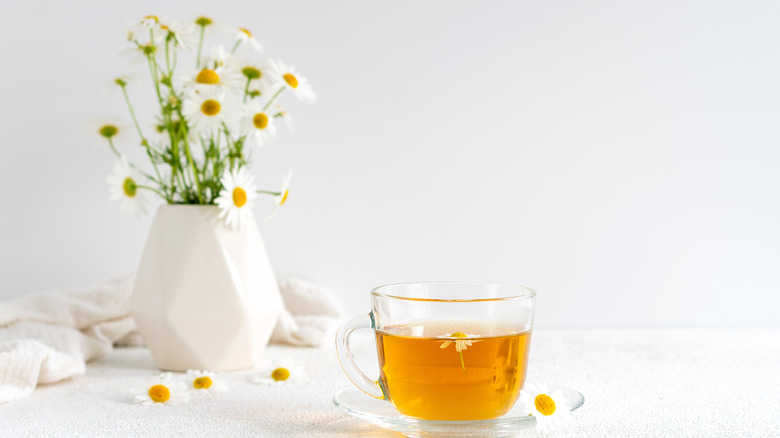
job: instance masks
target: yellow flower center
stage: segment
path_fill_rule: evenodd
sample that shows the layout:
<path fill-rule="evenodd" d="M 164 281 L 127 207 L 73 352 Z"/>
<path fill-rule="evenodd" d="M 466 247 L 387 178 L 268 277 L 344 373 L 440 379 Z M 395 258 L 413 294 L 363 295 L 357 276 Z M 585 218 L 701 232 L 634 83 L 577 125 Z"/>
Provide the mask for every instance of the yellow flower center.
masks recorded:
<path fill-rule="evenodd" d="M 258 113 L 253 117 L 253 122 L 254 126 L 258 129 L 265 129 L 268 125 L 269 120 L 266 114 L 262 113 Z"/>
<path fill-rule="evenodd" d="M 117 134 L 119 129 L 115 126 L 111 125 L 103 125 L 99 130 L 99 134 L 104 137 L 106 138 L 110 138 Z"/>
<path fill-rule="evenodd" d="M 247 35 L 250 39 L 252 36 L 252 34 L 248 29 L 240 27 L 239 26 L 238 30 L 243 33 Z"/>
<path fill-rule="evenodd" d="M 148 19 L 154 20 L 155 22 L 159 22 L 159 18 L 156 16 L 152 15 L 148 15 L 144 17 L 145 20 Z"/>
<path fill-rule="evenodd" d="M 213 70 L 209 69 L 204 69 L 200 72 L 199 72 L 196 78 L 196 82 L 202 84 L 207 84 L 211 85 L 219 83 L 220 79 L 219 75 Z"/>
<path fill-rule="evenodd" d="M 555 412 L 556 408 L 555 402 L 552 398 L 545 394 L 540 394 L 535 397 L 535 407 L 542 415 L 547 416 L 551 415 Z"/>
<path fill-rule="evenodd" d="M 284 204 L 288 198 L 289 190 L 285 190 L 283 194 L 282 198 L 279 204 L 280 206 Z"/>
<path fill-rule="evenodd" d="M 204 27 L 208 25 L 212 24 L 212 20 L 210 18 L 203 16 L 202 16 L 195 20 L 196 24 L 197 24 Z"/>
<path fill-rule="evenodd" d="M 240 187 L 236 187 L 233 191 L 232 197 L 233 199 L 234 205 L 238 207 L 242 207 L 246 204 L 247 200 L 247 195 L 244 189 Z"/>
<path fill-rule="evenodd" d="M 124 180 L 122 187 L 123 185 L 123 190 L 125 194 L 129 197 L 134 197 L 136 193 L 137 190 L 137 186 L 135 182 L 132 178 L 128 177 Z"/>
<path fill-rule="evenodd" d="M 207 376 L 205 376 L 194 379 L 193 383 L 193 387 L 197 389 L 207 389 L 211 387 L 213 383 L 211 378 Z"/>
<path fill-rule="evenodd" d="M 161 29 L 168 31 L 170 31 L 169 27 L 166 25 L 161 25 L 161 27 L 160 25 Z"/>
<path fill-rule="evenodd" d="M 208 116 L 214 116 L 218 114 L 221 110 L 221 106 L 219 102 L 214 100 L 209 99 L 203 102 L 201 109 L 202 113 Z"/>
<path fill-rule="evenodd" d="M 467 335 L 462 332 L 456 332 L 452 334 L 451 333 L 450 337 L 461 338 L 468 338 L 468 335 Z"/>
<path fill-rule="evenodd" d="M 149 397 L 156 403 L 164 403 L 170 399 L 170 390 L 164 385 L 159 384 L 151 387 L 148 392 Z"/>
<path fill-rule="evenodd" d="M 242 72 L 248 79 L 252 80 L 253 79 L 257 79 L 262 77 L 262 73 L 259 69 L 249 66 L 242 68 Z"/>
<path fill-rule="evenodd" d="M 276 368 L 276 369 L 272 371 L 271 376 L 275 381 L 283 381 L 287 380 L 290 376 L 290 371 L 285 368 Z"/>
<path fill-rule="evenodd" d="M 285 81 L 289 86 L 293 88 L 297 88 L 298 86 L 298 82 L 297 78 L 293 75 L 289 73 L 287 73 L 283 75 L 283 77 Z"/>

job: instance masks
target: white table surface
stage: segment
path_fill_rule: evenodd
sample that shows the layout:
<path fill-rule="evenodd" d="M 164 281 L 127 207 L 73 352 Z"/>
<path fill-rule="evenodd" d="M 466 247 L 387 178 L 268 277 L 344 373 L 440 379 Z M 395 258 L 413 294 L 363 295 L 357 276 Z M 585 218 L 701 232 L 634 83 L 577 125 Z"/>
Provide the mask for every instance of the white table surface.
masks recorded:
<path fill-rule="evenodd" d="M 669 329 L 663 330 L 536 330 L 532 343 L 528 380 L 565 385 L 584 393 L 585 405 L 574 413 L 571 424 L 551 436 L 573 437 L 780 437 L 780 329 Z M 250 371 L 225 374 L 231 389 L 213 397 L 194 397 L 189 404 L 178 406 L 142 406 L 133 404 L 131 390 L 157 371 L 151 356 L 145 348 L 118 349 L 89 365 L 85 375 L 59 383 L 40 386 L 31 397 L 0 406 L 0 437 L 110 437 L 114 436 L 213 437 L 400 437 L 397 433 L 384 430 L 343 413 L 332 405 L 332 394 L 351 385 L 342 372 L 332 346 L 316 349 L 270 346 L 266 356 L 290 359 L 305 369 L 310 379 L 306 385 L 259 386 L 249 381 Z M 518 436 L 535 436 L 535 431 L 524 431 Z M 366 355 L 369 349 L 359 348 L 357 354 Z"/>

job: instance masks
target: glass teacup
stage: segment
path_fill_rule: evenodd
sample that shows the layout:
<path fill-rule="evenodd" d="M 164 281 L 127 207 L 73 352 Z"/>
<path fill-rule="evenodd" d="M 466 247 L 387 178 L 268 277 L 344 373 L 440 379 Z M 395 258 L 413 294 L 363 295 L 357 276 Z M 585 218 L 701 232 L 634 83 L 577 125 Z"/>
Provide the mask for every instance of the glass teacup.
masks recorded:
<path fill-rule="evenodd" d="M 535 306 L 535 291 L 521 286 L 488 283 L 433 282 L 385 285 L 371 291 L 372 311 L 367 315 L 353 316 L 344 322 L 337 333 L 336 343 L 339 359 L 346 374 L 359 389 L 374 397 L 390 401 L 400 413 L 412 417 L 429 420 L 479 420 L 499 417 L 512 408 L 525 381 Z M 355 329 L 374 329 L 380 374 L 379 380 L 374 381 L 361 372 L 351 357 L 348 337 Z"/>

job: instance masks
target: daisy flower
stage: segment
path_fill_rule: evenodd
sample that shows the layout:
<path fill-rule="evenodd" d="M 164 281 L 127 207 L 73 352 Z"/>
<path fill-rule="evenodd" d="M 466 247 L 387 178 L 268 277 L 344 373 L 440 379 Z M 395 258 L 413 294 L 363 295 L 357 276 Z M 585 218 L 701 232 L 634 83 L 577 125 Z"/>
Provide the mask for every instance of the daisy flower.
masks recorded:
<path fill-rule="evenodd" d="M 187 374 L 190 380 L 191 389 L 199 394 L 212 395 L 217 392 L 227 392 L 227 383 L 215 373 L 207 371 L 195 370 L 188 370 Z"/>
<path fill-rule="evenodd" d="M 281 118 L 285 125 L 290 131 L 294 131 L 294 122 L 289 112 L 281 105 L 277 104 L 274 116 L 276 118 Z"/>
<path fill-rule="evenodd" d="M 195 136 L 210 136 L 219 131 L 224 123 L 229 126 L 235 118 L 234 116 L 236 109 L 232 100 L 226 99 L 224 94 L 215 89 L 206 91 L 189 93 L 184 100 L 182 109 L 183 114 Z"/>
<path fill-rule="evenodd" d="M 173 381 L 171 373 L 163 373 L 155 379 L 151 385 L 144 386 L 142 391 L 134 391 L 139 394 L 134 397 L 134 401 L 143 405 L 170 405 L 183 404 L 189 402 L 189 396 L 183 383 L 177 381 Z"/>
<path fill-rule="evenodd" d="M 272 359 L 269 363 L 262 367 L 254 373 L 250 380 L 255 383 L 263 385 L 280 385 L 301 384 L 307 381 L 305 370 L 293 361 L 286 359 Z"/>
<path fill-rule="evenodd" d="M 234 229 L 240 229 L 244 222 L 252 220 L 252 212 L 253 200 L 257 197 L 256 188 L 254 184 L 254 178 L 245 168 L 241 168 L 236 171 L 226 171 L 222 178 L 223 189 L 215 201 L 221 211 L 219 215 L 220 218 L 226 218 L 226 225 Z"/>
<path fill-rule="evenodd" d="M 127 36 L 129 41 L 139 40 L 150 36 L 150 32 L 155 35 L 156 39 L 161 32 L 162 28 L 161 27 L 159 18 L 154 15 L 147 15 L 141 20 L 131 25 L 127 32 Z"/>
<path fill-rule="evenodd" d="M 440 348 L 443 349 L 454 343 L 456 352 L 460 355 L 461 364 L 464 371 L 465 369 L 465 365 L 462 352 L 464 351 L 474 343 L 480 341 L 471 339 L 480 336 L 475 334 L 466 334 L 462 332 L 454 332 L 456 333 L 447 334 L 438 336 L 438 337 L 451 339 L 452 340 L 442 341 Z"/>
<path fill-rule="evenodd" d="M 190 74 L 181 78 L 187 88 L 196 92 L 211 91 L 217 91 L 222 92 L 229 91 L 237 94 L 243 91 L 244 82 L 241 75 L 222 66 L 218 66 L 214 68 L 205 68 L 193 70 Z M 210 67 L 214 64 L 206 64 Z"/>
<path fill-rule="evenodd" d="M 263 48 L 259 42 L 252 34 L 248 29 L 240 27 L 235 29 L 235 36 L 237 40 L 236 44 L 234 47 L 233 51 L 241 44 L 247 43 L 251 45 L 253 49 L 259 53 L 262 53 Z"/>
<path fill-rule="evenodd" d="M 146 213 L 146 201 L 139 192 L 139 184 L 141 175 L 131 167 L 123 154 L 114 165 L 113 172 L 105 181 L 109 184 L 111 195 L 111 200 L 121 199 L 121 209 L 126 212 L 138 217 Z M 100 131 L 108 131 L 100 135 L 110 134 L 110 129 L 104 126 Z"/>
<path fill-rule="evenodd" d="M 231 57 L 227 64 L 230 69 L 241 74 L 245 84 L 249 81 L 248 87 L 255 89 L 264 94 L 272 88 L 272 84 L 269 80 L 269 68 L 265 63 L 257 61 L 252 61 L 237 57 Z"/>
<path fill-rule="evenodd" d="M 274 201 L 276 205 L 273 211 L 267 216 L 266 220 L 269 220 L 276 215 L 281 206 L 285 204 L 288 198 L 289 192 L 289 187 L 292 174 L 292 170 L 289 170 L 284 178 L 282 188 L 275 196 Z"/>
<path fill-rule="evenodd" d="M 561 391 L 551 391 L 544 385 L 526 384 L 525 388 L 520 393 L 519 398 L 526 412 L 536 418 L 537 424 L 537 430 L 545 434 L 551 432 L 565 424 L 571 417 L 571 412 L 570 407 L 564 404 Z"/>
<path fill-rule="evenodd" d="M 281 60 L 270 60 L 270 72 L 282 88 L 289 88 L 298 99 L 313 104 L 316 100 L 316 95 L 306 79 L 298 74 L 292 66 L 288 67 Z"/>
<path fill-rule="evenodd" d="M 160 31 L 161 39 L 160 43 L 164 43 L 166 38 L 170 36 L 175 45 L 182 49 L 187 50 L 193 49 L 197 47 L 199 40 L 199 30 L 194 24 L 173 20 L 165 20 L 163 24 L 160 24 L 161 32 Z"/>
<path fill-rule="evenodd" d="M 243 112 L 241 119 L 241 132 L 247 139 L 254 138 L 258 145 L 261 146 L 273 140 L 276 136 L 276 128 L 274 125 L 274 117 L 273 113 L 263 110 L 262 105 L 256 100 L 251 100 L 248 104 L 244 105 Z"/>

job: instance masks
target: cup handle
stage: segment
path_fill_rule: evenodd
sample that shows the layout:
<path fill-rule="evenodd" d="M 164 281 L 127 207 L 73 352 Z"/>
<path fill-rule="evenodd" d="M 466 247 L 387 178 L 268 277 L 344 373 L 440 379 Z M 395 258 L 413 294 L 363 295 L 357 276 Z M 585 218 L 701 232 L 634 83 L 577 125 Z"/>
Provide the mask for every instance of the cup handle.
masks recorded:
<path fill-rule="evenodd" d="M 361 390 L 369 395 L 378 399 L 386 399 L 378 381 L 370 380 L 358 367 L 351 355 L 349 340 L 350 335 L 356 330 L 361 329 L 373 329 L 373 318 L 368 314 L 362 315 L 355 315 L 343 322 L 338 331 L 336 337 L 336 348 L 339 360 L 343 370 L 350 380 Z"/>

